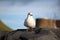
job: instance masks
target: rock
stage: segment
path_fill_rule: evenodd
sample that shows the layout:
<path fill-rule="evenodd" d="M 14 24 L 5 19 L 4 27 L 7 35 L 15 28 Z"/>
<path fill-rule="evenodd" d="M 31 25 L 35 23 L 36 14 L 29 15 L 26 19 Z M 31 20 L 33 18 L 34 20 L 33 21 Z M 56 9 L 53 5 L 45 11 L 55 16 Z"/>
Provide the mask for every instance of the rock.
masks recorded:
<path fill-rule="evenodd" d="M 9 33 L 6 39 L 7 40 L 18 40 L 22 32 L 18 31 L 14 31 L 10 33 Z"/>
<path fill-rule="evenodd" d="M 60 29 L 57 29 L 53 30 L 52 28 L 52 30 L 55 34 L 55 36 L 56 34 L 59 39 L 60 39 Z"/>
<path fill-rule="evenodd" d="M 21 35 L 20 39 L 21 38 L 23 40 L 25 39 L 30 40 L 59 40 L 57 36 L 57 34 L 56 36 L 54 32 L 51 31 L 53 30 L 45 30 L 43 29 L 39 32 L 41 33 L 36 34 L 32 33 L 26 33 L 25 35 L 25 33 Z"/>
<path fill-rule="evenodd" d="M 6 35 L 10 32 L 6 31 L 0 31 L 0 40 L 5 40 Z"/>
<path fill-rule="evenodd" d="M 41 29 L 38 33 L 32 32 L 28 32 L 25 30 L 16 30 L 11 32 L 1 31 L 0 32 L 0 40 L 60 40 L 60 29 Z"/>

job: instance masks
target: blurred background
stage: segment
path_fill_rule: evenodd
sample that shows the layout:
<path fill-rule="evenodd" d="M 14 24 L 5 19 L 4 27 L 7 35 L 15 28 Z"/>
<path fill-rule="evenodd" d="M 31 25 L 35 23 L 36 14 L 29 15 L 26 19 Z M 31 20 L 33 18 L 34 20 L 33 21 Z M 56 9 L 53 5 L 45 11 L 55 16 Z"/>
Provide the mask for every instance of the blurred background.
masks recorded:
<path fill-rule="evenodd" d="M 36 19 L 36 18 L 44 18 L 46 17 L 50 19 L 60 20 L 60 0 L 0 0 L 0 21 L 7 25 L 9 27 L 13 29 L 16 30 L 16 29 L 26 29 L 26 27 L 24 26 L 24 20 L 25 20 L 25 18 L 27 17 L 28 12 L 32 12 L 34 17 Z M 1 24 L 0 25 L 1 25 Z M 1 27 L 1 26 L 0 26 Z"/>

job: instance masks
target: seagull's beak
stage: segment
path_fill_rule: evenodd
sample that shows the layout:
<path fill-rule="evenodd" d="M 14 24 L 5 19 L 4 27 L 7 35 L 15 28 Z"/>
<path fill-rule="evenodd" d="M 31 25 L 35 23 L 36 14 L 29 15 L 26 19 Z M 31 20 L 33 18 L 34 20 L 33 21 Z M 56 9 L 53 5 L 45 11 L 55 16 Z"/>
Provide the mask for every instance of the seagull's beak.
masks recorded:
<path fill-rule="evenodd" d="M 32 14 L 29 15 L 32 16 Z"/>

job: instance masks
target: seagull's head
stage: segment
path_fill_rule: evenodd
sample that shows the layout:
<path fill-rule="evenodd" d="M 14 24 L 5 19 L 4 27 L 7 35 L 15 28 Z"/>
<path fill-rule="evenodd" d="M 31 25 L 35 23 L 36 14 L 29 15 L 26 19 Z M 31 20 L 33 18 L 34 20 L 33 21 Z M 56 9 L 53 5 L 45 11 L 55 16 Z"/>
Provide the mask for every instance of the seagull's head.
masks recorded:
<path fill-rule="evenodd" d="M 32 14 L 33 13 L 29 12 L 28 15 L 32 16 Z"/>

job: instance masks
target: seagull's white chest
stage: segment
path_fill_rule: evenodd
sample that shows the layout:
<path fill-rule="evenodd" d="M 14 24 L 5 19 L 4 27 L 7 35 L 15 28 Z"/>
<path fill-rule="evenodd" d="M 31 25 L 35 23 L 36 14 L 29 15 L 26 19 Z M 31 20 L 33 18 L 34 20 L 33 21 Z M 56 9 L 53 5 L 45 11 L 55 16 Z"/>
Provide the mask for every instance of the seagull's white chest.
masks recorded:
<path fill-rule="evenodd" d="M 28 17 L 25 21 L 25 26 L 34 28 L 35 26 L 35 21 L 33 17 L 32 16 L 28 16 Z"/>

